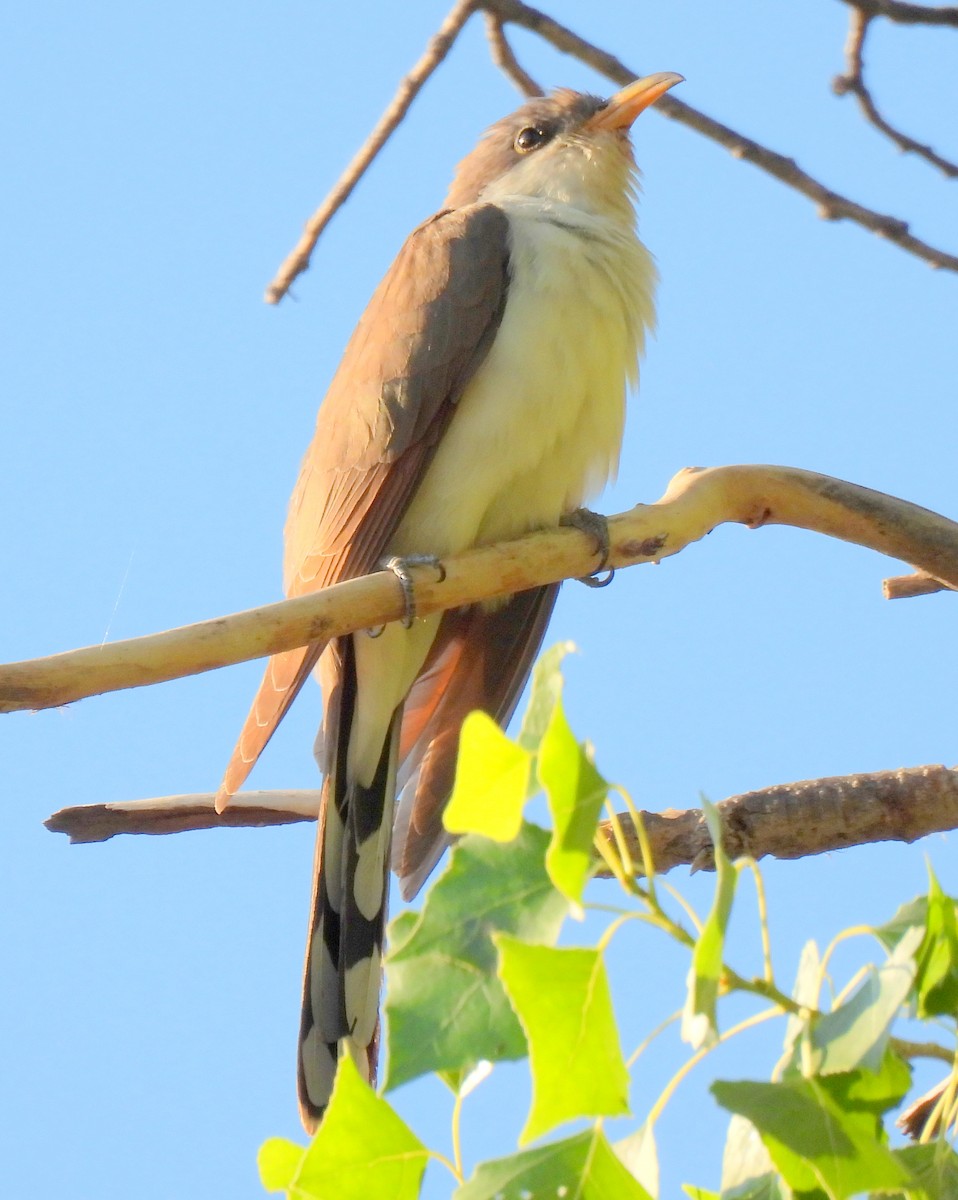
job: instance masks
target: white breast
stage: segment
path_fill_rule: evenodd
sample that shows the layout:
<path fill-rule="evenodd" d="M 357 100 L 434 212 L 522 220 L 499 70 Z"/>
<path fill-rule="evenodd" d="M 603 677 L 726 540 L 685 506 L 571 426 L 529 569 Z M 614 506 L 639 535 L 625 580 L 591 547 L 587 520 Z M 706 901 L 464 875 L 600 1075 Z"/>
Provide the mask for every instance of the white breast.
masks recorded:
<path fill-rule="evenodd" d="M 623 430 L 626 386 L 635 381 L 645 331 L 654 321 L 653 291 L 656 277 L 651 257 L 628 226 L 563 205 L 522 198 L 501 201 L 510 218 L 511 282 L 502 322 L 488 356 L 467 389 L 391 545 L 392 552 L 444 554 L 556 524 L 560 516 L 593 497 L 616 471 Z"/>

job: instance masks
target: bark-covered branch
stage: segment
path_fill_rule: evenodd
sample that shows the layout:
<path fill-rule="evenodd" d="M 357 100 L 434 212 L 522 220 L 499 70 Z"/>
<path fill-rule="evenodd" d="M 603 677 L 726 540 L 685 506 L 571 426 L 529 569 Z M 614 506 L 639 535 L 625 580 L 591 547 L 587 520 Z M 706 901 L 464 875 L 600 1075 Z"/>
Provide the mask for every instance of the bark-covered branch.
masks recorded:
<path fill-rule="evenodd" d="M 722 818 L 724 847 L 731 857 L 795 859 L 880 841 L 912 842 L 930 834 L 958 828 L 958 771 L 935 764 L 896 770 L 796 782 L 745 793 L 721 801 L 718 806 Z M 686 863 L 696 869 L 714 869 L 713 843 L 702 811 L 692 809 L 642 813 L 656 872 L 666 872 Z M 619 818 L 634 863 L 642 863 L 640 844 L 628 815 Z M 612 832 L 606 822 L 604 831 L 614 848 Z"/>
<path fill-rule="evenodd" d="M 662 499 L 609 519 L 610 550 L 606 565 L 617 568 L 659 561 L 684 549 L 724 522 L 741 523 L 753 529 L 776 523 L 811 530 L 870 548 L 903 561 L 951 587 L 958 587 L 958 524 L 910 502 L 828 476 L 789 467 L 729 466 L 714 468 L 688 468 L 675 475 Z M 0 666 L 0 712 L 54 707 L 92 695 L 162 682 L 273 654 L 403 618 L 405 600 L 392 573 L 380 572 L 309 595 L 152 635 Z M 588 574 L 596 565 L 593 537 L 565 527 L 470 551 L 444 561 L 441 580 L 433 566 L 413 567 L 417 612 L 424 615 Z"/>
<path fill-rule="evenodd" d="M 719 802 L 726 850 L 733 857 L 795 859 L 878 841 L 912 842 L 923 836 L 958 828 L 958 770 L 937 766 L 923 766 L 892 771 L 821 779 L 776 786 L 735 796 Z M 315 820 L 319 802 L 319 790 L 240 792 L 222 817 L 214 811 L 214 792 L 149 799 L 65 807 L 46 820 L 48 830 L 67 834 L 74 843 L 101 842 L 119 834 L 166 834 L 220 827 L 259 827 Z M 641 813 L 657 873 L 665 873 L 681 865 L 710 870 L 714 865 L 711 839 L 702 811 L 696 809 Z M 619 821 L 634 863 L 643 862 L 640 847 L 629 817 L 623 813 Z M 602 831 L 616 845 L 607 822 Z"/>

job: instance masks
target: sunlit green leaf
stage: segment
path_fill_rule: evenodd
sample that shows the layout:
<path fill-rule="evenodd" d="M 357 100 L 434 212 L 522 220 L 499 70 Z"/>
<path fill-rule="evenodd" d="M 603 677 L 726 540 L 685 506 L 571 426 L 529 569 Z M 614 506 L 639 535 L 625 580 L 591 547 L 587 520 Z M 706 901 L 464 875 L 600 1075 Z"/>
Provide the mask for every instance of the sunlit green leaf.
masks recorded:
<path fill-rule="evenodd" d="M 694 1185 L 686 1184 L 683 1187 L 683 1192 L 693 1200 L 722 1200 L 721 1194 L 709 1190 L 703 1189 Z"/>
<path fill-rule="evenodd" d="M 550 722 L 555 707 L 561 696 L 563 684 L 561 665 L 566 655 L 577 650 L 572 641 L 563 641 L 551 647 L 540 655 L 532 672 L 529 699 L 517 738 L 518 744 L 531 753 L 537 753 L 542 738 Z"/>
<path fill-rule="evenodd" d="M 546 859 L 546 867 L 557 888 L 573 902 L 579 902 L 593 866 L 593 842 L 602 806 L 608 791 L 608 786 L 575 738 L 568 724 L 560 697 L 555 704 L 550 722 L 541 740 L 537 767 L 539 780 L 545 791 L 553 822 L 553 833 Z"/>
<path fill-rule="evenodd" d="M 837 1008 L 817 1019 L 811 1026 L 802 1055 L 804 1074 L 826 1074 L 853 1070 L 861 1065 L 871 1071 L 880 1070 L 890 1034 L 890 1028 L 912 988 L 916 971 L 915 953 L 922 938 L 922 929 L 913 927 L 900 940 L 886 962 L 879 968 L 870 967 L 864 980 L 851 997 Z"/>
<path fill-rule="evenodd" d="M 737 871 L 722 846 L 721 819 L 717 808 L 702 796 L 702 806 L 713 842 L 716 871 L 716 884 L 712 907 L 694 948 L 687 984 L 687 998 L 682 1020 L 682 1038 L 696 1048 L 713 1044 L 717 1038 L 717 995 L 723 962 L 724 942 L 737 882 Z"/>
<path fill-rule="evenodd" d="M 286 1191 L 290 1190 L 308 1148 L 283 1138 L 276 1137 L 267 1140 L 260 1148 L 257 1157 L 257 1164 L 262 1184 L 265 1190 L 269 1192 Z"/>
<path fill-rule="evenodd" d="M 522 1197 L 539 1198 L 567 1196 L 571 1200 L 652 1200 L 650 1195 L 617 1158 L 601 1131 L 592 1128 L 571 1138 L 479 1165 L 471 1179 L 454 1193 L 454 1200 L 502 1200 Z"/>
<path fill-rule="evenodd" d="M 941 1015 L 958 1016 L 958 924 L 954 900 L 943 892 L 929 864 L 930 887 L 927 902 L 927 916 L 924 940 L 918 952 L 917 1009 L 919 1018 Z"/>
<path fill-rule="evenodd" d="M 496 973 L 498 958 L 490 936 L 499 930 L 538 942 L 554 943 L 569 905 L 547 877 L 543 863 L 549 835 L 526 823 L 515 841 L 502 845 L 480 837 L 466 837 L 455 847 L 445 871 L 429 891 L 423 909 L 410 928 L 404 914 L 399 941 L 386 956 L 387 1089 L 431 1071 L 468 1072 L 481 1060 L 520 1058 L 527 1054 L 525 1038 Z"/>
<path fill-rule="evenodd" d="M 378 1096 L 360 1076 L 350 1056 L 344 1056 L 340 1061 L 330 1103 L 318 1132 L 307 1150 L 299 1149 L 298 1163 L 293 1161 L 293 1144 L 276 1138 L 265 1144 L 260 1153 L 260 1170 L 263 1183 L 270 1190 L 286 1190 L 290 1200 L 364 1200 L 381 1196 L 396 1200 L 416 1200 L 429 1153 L 385 1100 Z"/>
<path fill-rule="evenodd" d="M 501 842 L 511 841 L 519 832 L 524 806 L 529 796 L 533 757 L 528 751 L 510 739 L 486 713 L 477 711 L 468 715 L 462 727 L 453 793 L 443 815 L 443 824 L 452 834 L 477 833 Z"/>
<path fill-rule="evenodd" d="M 528 1038 L 533 1090 L 532 1108 L 520 1138 L 520 1145 L 537 1137 L 564 1121 L 583 1116 L 620 1115 L 628 1112 L 628 1075 L 621 1052 L 606 972 L 600 951 L 589 949 L 559 949 L 531 944 L 501 933 L 495 939 L 500 951 L 500 975 Z"/>
<path fill-rule="evenodd" d="M 743 1116 L 756 1126 L 779 1172 L 793 1189 L 802 1193 L 824 1190 L 832 1200 L 844 1200 L 866 1190 L 899 1187 L 908 1182 L 908 1174 L 875 1133 L 875 1115 L 869 1111 L 842 1111 L 822 1079 L 791 1078 L 779 1083 L 737 1082 L 718 1081 L 710 1087 L 720 1105 Z M 832 1086 L 839 1076 L 831 1076 Z"/>

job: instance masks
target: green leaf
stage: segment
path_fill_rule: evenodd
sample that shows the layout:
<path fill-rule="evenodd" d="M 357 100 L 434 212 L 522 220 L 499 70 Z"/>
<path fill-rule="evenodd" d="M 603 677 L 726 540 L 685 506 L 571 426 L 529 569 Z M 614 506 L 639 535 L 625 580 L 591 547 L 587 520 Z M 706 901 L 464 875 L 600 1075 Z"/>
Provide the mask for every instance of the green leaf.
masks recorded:
<path fill-rule="evenodd" d="M 865 1068 L 818 1077 L 822 1085 L 843 1111 L 851 1112 L 872 1113 L 876 1118 L 875 1130 L 882 1133 L 881 1115 L 899 1104 L 911 1087 L 912 1068 L 888 1047 L 878 1071 L 872 1071 Z"/>
<path fill-rule="evenodd" d="M 454 1193 L 454 1200 L 502 1200 L 525 1196 L 536 1199 L 566 1195 L 573 1200 L 653 1200 L 650 1195 L 619 1161 L 600 1130 L 590 1129 L 574 1137 L 479 1165 L 472 1178 Z"/>
<path fill-rule="evenodd" d="M 615 1143 L 613 1148 L 617 1156 L 635 1178 L 639 1180 L 651 1196 L 659 1196 L 659 1167 L 653 1127 L 647 1124 L 643 1125 L 633 1133 Z"/>
<path fill-rule="evenodd" d="M 723 1189 L 720 1200 L 796 1200 L 796 1194 L 789 1189 L 786 1191 L 778 1172 L 772 1172 L 751 1180 L 727 1191 Z M 801 1200 L 827 1200 L 825 1193 L 818 1189 L 814 1191 L 802 1193 Z"/>
<path fill-rule="evenodd" d="M 553 821 L 553 834 L 546 857 L 547 870 L 556 887 L 573 902 L 580 903 L 584 888 L 593 868 L 593 842 L 608 786 L 575 738 L 568 723 L 559 697 L 540 745 L 538 761 L 538 778 L 545 792 Z"/>
<path fill-rule="evenodd" d="M 737 871 L 722 846 L 721 819 L 717 808 L 702 796 L 702 806 L 713 842 L 716 871 L 716 885 L 712 907 L 696 943 L 689 972 L 687 998 L 682 1020 L 682 1038 L 696 1049 L 714 1044 L 717 1039 L 717 1005 L 718 989 L 723 963 L 724 941 L 738 878 Z"/>
<path fill-rule="evenodd" d="M 431 888 L 410 932 L 403 915 L 399 940 L 386 955 L 386 1028 L 388 1048 L 387 1090 L 430 1071 L 468 1072 L 481 1060 L 517 1059 L 527 1054 L 525 1038 L 496 973 L 498 957 L 490 935 L 501 930 L 529 940 L 555 942 L 569 903 L 556 891 L 545 872 L 544 859 L 548 838 L 545 831 L 525 823 L 516 841 L 503 845 L 476 836 L 463 839 L 454 849 L 446 869 Z"/>
<path fill-rule="evenodd" d="M 575 644 L 569 640 L 556 644 L 541 654 L 532 672 L 529 701 L 523 717 L 517 740 L 520 746 L 533 754 L 538 752 L 539 746 L 551 720 L 553 712 L 561 696 L 563 685 L 561 665 L 565 655 L 576 651 Z"/>
<path fill-rule="evenodd" d="M 734 1114 L 730 1121 L 723 1154 L 721 1184 L 723 1196 L 735 1189 L 750 1187 L 760 1181 L 764 1181 L 773 1171 L 773 1163 L 756 1127 L 741 1115 Z M 762 1195 L 762 1183 L 757 1194 Z"/>
<path fill-rule="evenodd" d="M 532 1106 L 519 1144 L 533 1140 L 562 1122 L 584 1116 L 627 1114 L 629 1078 L 621 1053 L 608 982 L 601 953 L 592 949 L 558 949 L 529 943 L 501 933 L 495 938 L 500 954 L 500 975 L 528 1039 L 533 1089 Z"/>
<path fill-rule="evenodd" d="M 292 1144 L 276 1138 L 265 1144 L 260 1153 L 260 1170 L 264 1185 L 270 1190 L 285 1188 L 291 1200 L 367 1200 L 374 1196 L 388 1196 L 392 1200 L 416 1200 L 429 1153 L 385 1100 L 378 1096 L 361 1077 L 352 1059 L 346 1054 L 340 1059 L 330 1104 L 317 1134 L 305 1152 L 300 1148 L 298 1163 L 293 1163 Z"/>
<path fill-rule="evenodd" d="M 927 897 L 919 896 L 899 907 L 892 919 L 883 925 L 872 930 L 889 950 L 894 949 L 898 942 L 908 929 L 917 926 L 924 928 L 927 922 Z"/>
<path fill-rule="evenodd" d="M 802 1054 L 803 1074 L 827 1074 L 853 1070 L 860 1066 L 872 1071 L 880 1070 L 890 1034 L 891 1025 L 912 989 L 916 971 L 915 953 L 922 938 L 922 929 L 913 927 L 901 938 L 885 964 L 880 968 L 870 967 L 862 984 L 847 1001 L 812 1023 Z"/>
<path fill-rule="evenodd" d="M 685 1194 L 695 1200 L 722 1200 L 721 1194 L 712 1191 L 700 1188 L 694 1185 L 685 1184 L 683 1187 Z"/>
<path fill-rule="evenodd" d="M 953 1148 L 943 1141 L 928 1144 L 907 1146 L 893 1152 L 909 1171 L 921 1191 L 917 1193 L 910 1190 L 909 1195 L 920 1196 L 920 1200 L 953 1200 L 958 1194 L 958 1156 Z"/>
<path fill-rule="evenodd" d="M 917 1013 L 922 1020 L 935 1015 L 958 1016 L 958 922 L 956 918 L 955 901 L 943 892 L 929 864 L 930 887 L 927 902 L 927 916 L 924 939 L 918 952 Z"/>
<path fill-rule="evenodd" d="M 803 948 L 795 983 L 791 997 L 800 1005 L 810 1010 L 818 1009 L 821 980 L 821 959 L 818 947 L 815 941 L 809 940 Z M 793 1055 L 800 1038 L 808 1033 L 810 1022 L 809 1014 L 801 1015 L 791 1013 L 787 1020 L 784 1041 L 784 1049 L 787 1056 Z"/>
<path fill-rule="evenodd" d="M 507 843 L 517 836 L 522 822 L 522 812 L 530 792 L 533 757 L 527 750 L 513 742 L 485 712 L 478 711 L 468 714 L 462 726 L 453 793 L 443 815 L 445 829 L 457 834 L 475 833 Z"/>
<path fill-rule="evenodd" d="M 841 1076 L 811 1079 L 790 1078 L 780 1083 L 737 1082 L 717 1081 L 710 1089 L 720 1105 L 747 1118 L 756 1126 L 779 1172 L 793 1189 L 802 1193 L 823 1189 L 832 1200 L 843 1200 L 865 1190 L 900 1187 L 908 1182 L 908 1173 L 876 1135 L 874 1113 L 867 1111 L 842 1111 L 825 1084 Z"/>
<path fill-rule="evenodd" d="M 306 1147 L 292 1142 L 284 1138 L 275 1137 L 267 1140 L 260 1148 L 257 1157 L 257 1164 L 262 1184 L 266 1191 L 271 1192 L 289 1190 L 307 1151 Z"/>

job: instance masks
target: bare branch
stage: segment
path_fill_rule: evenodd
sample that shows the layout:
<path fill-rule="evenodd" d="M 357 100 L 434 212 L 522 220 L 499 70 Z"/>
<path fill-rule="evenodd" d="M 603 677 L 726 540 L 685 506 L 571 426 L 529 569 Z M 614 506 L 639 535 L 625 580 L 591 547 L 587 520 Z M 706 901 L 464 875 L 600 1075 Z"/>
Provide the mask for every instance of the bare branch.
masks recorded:
<path fill-rule="evenodd" d="M 416 65 L 402 80 L 393 99 L 369 136 L 328 195 L 307 223 L 299 242 L 284 261 L 267 289 L 264 297 L 267 303 L 276 304 L 282 299 L 295 279 L 308 269 L 311 256 L 319 237 L 331 219 L 348 198 L 367 169 L 401 121 L 424 84 L 448 54 L 457 36 L 475 8 L 475 0 L 458 0 Z"/>
<path fill-rule="evenodd" d="M 733 796 L 717 805 L 722 816 L 724 846 L 731 857 L 797 859 L 857 845 L 883 841 L 912 842 L 928 834 L 958 829 L 958 770 L 934 765 L 797 782 Z M 696 869 L 714 869 L 713 846 L 703 813 L 696 809 L 641 814 L 653 851 L 656 872 L 666 872 L 679 865 L 690 864 Z M 642 863 L 641 849 L 628 814 L 619 817 L 633 860 Z M 607 822 L 601 827 L 611 846 L 616 844 Z"/>
<path fill-rule="evenodd" d="M 864 80 L 864 43 L 873 15 L 865 13 L 860 6 L 851 8 L 849 32 L 845 48 L 846 72 L 833 80 L 833 91 L 840 96 L 851 93 L 857 98 L 859 106 L 867 120 L 905 153 L 912 152 L 937 168 L 948 178 L 958 178 L 958 165 L 937 154 L 929 145 L 921 143 L 896 129 L 881 115 Z"/>
<path fill-rule="evenodd" d="M 881 16 L 897 23 L 958 27 L 958 6 L 933 6 L 905 3 L 900 0 L 843 0 L 846 4 L 859 9 L 870 17 Z"/>
<path fill-rule="evenodd" d="M 913 598 L 943 591 L 955 590 L 924 572 L 919 571 L 910 574 L 885 578 L 882 586 L 884 599 L 890 599 Z"/>
<path fill-rule="evenodd" d="M 730 466 L 709 469 L 687 468 L 673 478 L 664 496 L 653 505 L 640 505 L 609 520 L 610 550 L 607 565 L 618 568 L 657 561 L 676 553 L 726 521 L 757 528 L 767 524 L 789 524 L 862 545 L 904 561 L 958 589 L 958 524 L 919 506 L 831 477 L 788 467 Z M 309 595 L 150 636 L 76 650 L 46 658 L 0 666 L 0 712 L 54 707 L 88 696 L 166 681 L 261 657 L 402 618 L 405 604 L 393 573 L 379 572 Z M 566 526 L 448 558 L 442 581 L 431 566 L 414 568 L 417 612 L 423 615 L 587 574 L 595 565 L 594 538 Z"/>
<path fill-rule="evenodd" d="M 529 97 L 543 94 L 543 89 L 524 69 L 519 63 L 505 35 L 501 18 L 494 13 L 486 12 L 486 26 L 492 60 L 515 85 L 520 92 Z"/>
<path fill-rule="evenodd" d="M 670 95 L 665 95 L 656 102 L 655 111 L 693 129 L 728 149 L 736 157 L 750 162 L 816 203 L 820 217 L 831 220 L 848 219 L 884 238 L 936 268 L 958 272 L 958 257 L 913 237 L 905 221 L 867 208 L 828 188 L 799 168 L 796 162 L 748 138 Z M 518 24 L 537 33 L 561 51 L 578 58 L 620 85 L 625 85 L 640 75 L 614 56 L 598 48 L 541 12 L 518 0 L 482 0 L 481 6 L 485 11 L 497 14 L 503 21 Z"/>
<path fill-rule="evenodd" d="M 119 834 L 144 834 L 161 835 L 220 827 L 253 828 L 316 820 L 320 797 L 319 790 L 242 791 L 233 796 L 229 808 L 219 815 L 214 808 L 215 792 L 158 797 L 147 800 L 125 801 L 66 807 L 54 813 L 44 823 L 49 831 L 68 834 L 72 844 L 101 842 Z"/>
<path fill-rule="evenodd" d="M 958 827 L 958 770 L 935 765 L 780 785 L 727 798 L 719 803 L 727 850 L 732 857 L 796 859 L 843 848 L 882 841 L 912 842 L 919 838 Z M 215 792 L 70 807 L 64 807 L 44 822 L 49 830 L 68 834 L 73 843 L 101 842 L 119 834 L 165 834 L 219 827 L 257 827 L 315 820 L 321 793 L 317 790 L 239 792 L 221 818 L 214 810 Z M 714 861 L 710 835 L 701 809 L 641 813 L 657 872 L 665 873 L 680 865 L 693 865 L 695 869 L 713 869 Z M 629 816 L 619 818 L 634 860 L 641 863 L 641 852 Z M 614 847 L 611 829 L 606 822 L 601 828 Z"/>

